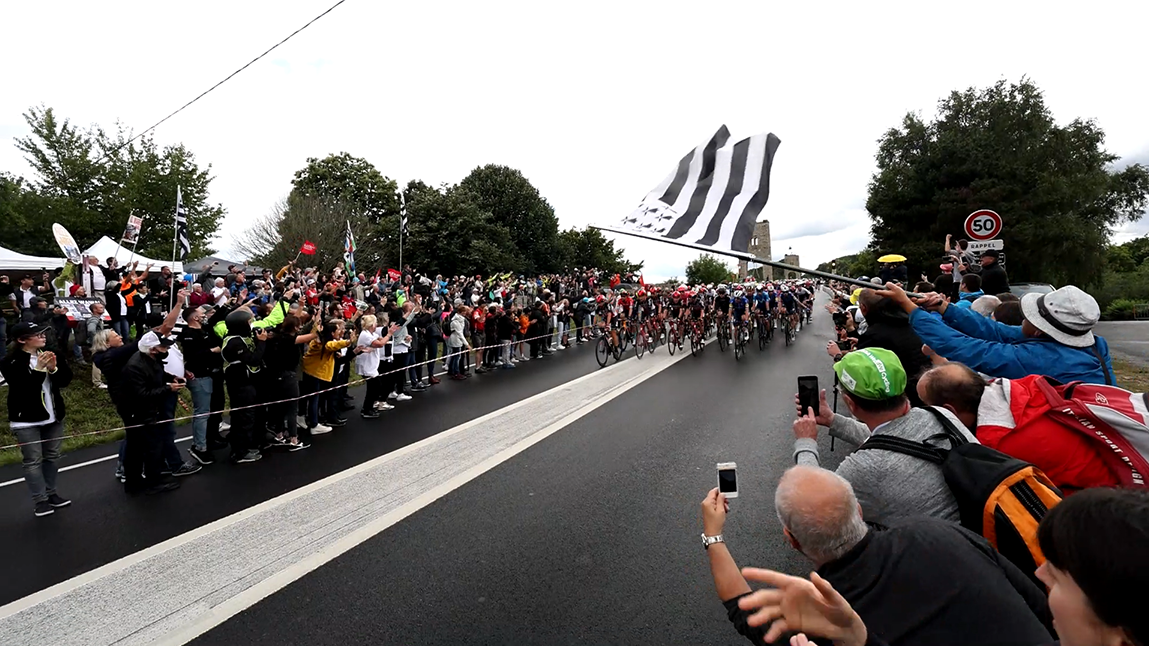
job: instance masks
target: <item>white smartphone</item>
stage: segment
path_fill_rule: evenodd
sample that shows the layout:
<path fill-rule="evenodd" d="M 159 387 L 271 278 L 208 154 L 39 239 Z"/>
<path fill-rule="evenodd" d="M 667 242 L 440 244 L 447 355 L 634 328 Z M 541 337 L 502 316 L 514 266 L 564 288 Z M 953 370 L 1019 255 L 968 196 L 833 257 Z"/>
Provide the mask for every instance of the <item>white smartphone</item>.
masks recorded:
<path fill-rule="evenodd" d="M 738 498 L 738 493 L 736 471 L 736 463 L 732 462 L 717 463 L 717 475 L 719 492 L 724 495 L 727 499 Z"/>

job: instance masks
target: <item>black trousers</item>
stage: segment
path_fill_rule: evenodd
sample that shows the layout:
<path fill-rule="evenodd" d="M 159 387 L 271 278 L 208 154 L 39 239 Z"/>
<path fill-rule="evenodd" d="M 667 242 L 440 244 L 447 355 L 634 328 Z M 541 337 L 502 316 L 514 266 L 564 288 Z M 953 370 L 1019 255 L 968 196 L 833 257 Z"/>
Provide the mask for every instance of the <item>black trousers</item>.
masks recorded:
<path fill-rule="evenodd" d="M 365 386 L 365 393 L 363 399 L 362 412 L 366 413 L 374 411 L 374 404 L 386 398 L 389 387 L 394 383 L 389 374 L 388 376 L 380 376 L 367 379 Z"/>
<path fill-rule="evenodd" d="M 390 388 L 385 390 L 385 392 L 393 392 L 400 394 L 405 391 L 406 378 L 408 370 L 406 366 L 408 352 L 393 354 L 393 359 L 390 365 L 385 369 L 395 371 L 391 376 Z M 386 371 L 381 363 L 380 372 Z"/>
<path fill-rule="evenodd" d="M 257 403 L 256 388 L 248 383 L 239 385 L 228 384 L 228 393 L 232 409 L 231 416 L 231 429 L 228 436 L 228 441 L 231 447 L 231 454 L 233 458 L 243 457 L 252 447 L 252 443 L 256 433 L 258 420 L 262 416 L 258 414 L 259 407 L 249 407 Z"/>
<path fill-rule="evenodd" d="M 138 490 L 158 483 L 162 480 L 161 473 L 163 466 L 161 452 L 164 433 L 163 425 L 155 424 L 147 424 L 125 430 L 125 443 L 123 464 L 126 490 Z M 130 425 L 137 424 L 136 420 L 124 420 Z"/>
<path fill-rule="evenodd" d="M 269 404 L 269 426 L 278 433 L 282 432 L 288 437 L 295 437 L 297 433 L 297 401 L 291 401 L 281 402 L 281 400 L 298 398 L 300 393 L 300 384 L 298 375 L 293 371 L 285 371 L 271 377 L 268 382 L 267 400 L 280 403 Z"/>

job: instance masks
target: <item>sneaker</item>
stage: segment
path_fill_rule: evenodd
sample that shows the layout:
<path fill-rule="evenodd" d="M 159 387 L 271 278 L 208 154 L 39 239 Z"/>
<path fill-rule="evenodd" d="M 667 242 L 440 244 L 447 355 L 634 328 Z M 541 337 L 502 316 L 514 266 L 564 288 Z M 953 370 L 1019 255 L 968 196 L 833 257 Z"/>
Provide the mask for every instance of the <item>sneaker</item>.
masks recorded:
<path fill-rule="evenodd" d="M 514 357 L 512 357 L 511 362 L 514 363 L 518 363 L 519 361 L 519 359 Z"/>
<path fill-rule="evenodd" d="M 210 451 L 204 450 L 200 450 L 194 447 L 190 447 L 189 453 L 193 459 L 202 465 L 209 465 L 214 463 L 214 456 Z"/>
<path fill-rule="evenodd" d="M 297 427 L 302 427 L 306 428 L 307 426 L 307 422 L 306 420 L 303 416 L 299 415 L 301 416 L 297 416 Z"/>
<path fill-rule="evenodd" d="M 191 462 L 186 462 L 174 471 L 171 475 L 177 477 L 195 474 L 204 468 L 200 464 L 196 464 Z"/>
<path fill-rule="evenodd" d="M 410 390 L 413 392 L 421 392 L 427 390 L 429 387 L 421 383 L 411 386 Z"/>
<path fill-rule="evenodd" d="M 514 369 L 518 367 L 514 364 L 508 362 L 501 365 L 501 368 L 506 369 Z"/>
<path fill-rule="evenodd" d="M 329 433 L 333 430 L 330 426 L 320 423 L 315 426 L 315 427 L 310 429 L 310 433 L 313 435 L 317 435 Z"/>
<path fill-rule="evenodd" d="M 392 410 L 396 407 L 395 406 L 388 404 L 384 402 L 381 402 L 382 406 L 381 407 L 377 407 L 377 410 L 383 411 Z"/>
<path fill-rule="evenodd" d="M 233 461 L 237 464 L 248 463 L 257 461 L 262 458 L 262 454 L 254 450 L 249 450 L 243 457 L 233 458 Z"/>
<path fill-rule="evenodd" d="M 291 443 L 287 444 L 289 452 L 294 452 L 310 448 L 310 444 L 303 441 L 299 441 L 298 443 Z"/>
<path fill-rule="evenodd" d="M 71 501 L 62 497 L 55 493 L 53 493 L 48 497 L 48 502 L 52 508 L 59 508 L 69 506 L 71 503 Z"/>
<path fill-rule="evenodd" d="M 323 420 L 323 423 L 330 427 L 334 428 L 341 427 L 346 425 L 347 421 L 346 419 L 339 417 L 341 418 L 327 419 Z"/>
<path fill-rule="evenodd" d="M 526 362 L 530 360 L 530 358 L 526 356 L 522 356 L 519 360 L 522 362 Z"/>
<path fill-rule="evenodd" d="M 396 401 L 408 401 L 414 398 L 404 393 L 403 394 L 399 394 L 395 397 Z"/>
<path fill-rule="evenodd" d="M 387 399 L 392 400 L 396 399 L 398 395 L 398 394 L 394 392 L 390 392 L 387 398 Z"/>
<path fill-rule="evenodd" d="M 123 466 L 122 464 L 119 464 L 116 469 L 114 475 L 115 478 L 120 481 L 121 484 L 126 482 L 126 479 Z"/>
<path fill-rule="evenodd" d="M 108 385 L 104 383 L 101 383 L 96 386 L 97 389 L 104 389 L 104 390 L 108 389 Z"/>
<path fill-rule="evenodd" d="M 219 429 L 220 433 L 229 431 L 231 427 L 230 423 L 226 422 L 221 422 Z"/>
<path fill-rule="evenodd" d="M 55 511 L 48 501 L 46 500 L 35 503 L 34 514 L 37 517 L 41 517 L 53 514 Z"/>
<path fill-rule="evenodd" d="M 361 411 L 361 417 L 365 419 L 376 419 L 380 416 L 378 412 L 374 410 L 367 411 Z"/>

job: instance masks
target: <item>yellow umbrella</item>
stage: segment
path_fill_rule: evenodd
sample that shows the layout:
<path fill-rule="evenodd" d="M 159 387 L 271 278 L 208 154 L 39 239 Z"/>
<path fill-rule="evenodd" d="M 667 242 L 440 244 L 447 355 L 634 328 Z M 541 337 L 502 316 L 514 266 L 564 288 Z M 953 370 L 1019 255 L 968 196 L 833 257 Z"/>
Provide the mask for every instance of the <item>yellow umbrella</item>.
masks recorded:
<path fill-rule="evenodd" d="M 904 256 L 897 254 L 888 254 L 879 258 L 877 262 L 884 263 L 904 262 L 907 260 Z"/>

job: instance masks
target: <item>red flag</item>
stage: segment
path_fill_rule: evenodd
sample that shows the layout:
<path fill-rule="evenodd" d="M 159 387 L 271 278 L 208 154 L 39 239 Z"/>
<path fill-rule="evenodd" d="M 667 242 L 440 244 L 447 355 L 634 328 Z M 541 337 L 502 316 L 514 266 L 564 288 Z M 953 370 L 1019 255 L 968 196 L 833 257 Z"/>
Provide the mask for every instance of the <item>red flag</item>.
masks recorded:
<path fill-rule="evenodd" d="M 382 268 L 378 268 L 374 278 L 373 283 L 378 283 L 381 274 Z"/>
<path fill-rule="evenodd" d="M 645 288 L 646 286 L 644 279 L 644 277 L 641 273 L 639 277 L 639 282 L 642 287 Z"/>
<path fill-rule="evenodd" d="M 389 268 L 387 271 L 389 280 L 393 282 L 400 280 L 401 274 L 398 270 Z"/>
<path fill-rule="evenodd" d="M 300 253 L 307 255 L 314 255 L 317 249 L 314 243 L 309 241 L 305 241 L 300 249 Z"/>
<path fill-rule="evenodd" d="M 616 274 L 611 277 L 610 282 L 610 287 L 613 288 L 617 287 L 621 283 L 621 279 L 619 275 L 620 274 Z"/>

